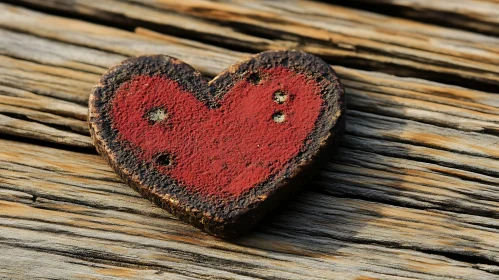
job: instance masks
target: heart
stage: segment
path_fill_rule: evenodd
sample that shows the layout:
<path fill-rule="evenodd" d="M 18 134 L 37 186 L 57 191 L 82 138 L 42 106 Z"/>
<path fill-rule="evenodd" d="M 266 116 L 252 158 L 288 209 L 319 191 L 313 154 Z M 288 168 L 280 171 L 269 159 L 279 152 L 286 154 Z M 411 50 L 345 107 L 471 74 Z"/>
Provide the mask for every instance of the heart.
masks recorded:
<path fill-rule="evenodd" d="M 190 66 L 172 57 L 161 55 L 131 58 L 110 69 L 93 89 L 89 101 L 89 126 L 97 150 L 126 182 L 142 194 L 181 219 L 219 237 L 230 238 L 245 232 L 268 212 L 295 191 L 323 160 L 327 158 L 343 133 L 345 106 L 343 88 L 331 67 L 319 58 L 300 51 L 270 51 L 261 53 L 234 65 L 209 82 Z"/>

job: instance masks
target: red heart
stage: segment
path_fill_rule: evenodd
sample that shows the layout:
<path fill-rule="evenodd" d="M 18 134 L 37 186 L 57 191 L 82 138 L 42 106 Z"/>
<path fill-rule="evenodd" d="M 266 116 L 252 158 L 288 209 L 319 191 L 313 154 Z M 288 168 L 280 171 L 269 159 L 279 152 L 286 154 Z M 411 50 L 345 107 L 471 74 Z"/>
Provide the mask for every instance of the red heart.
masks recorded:
<path fill-rule="evenodd" d="M 239 232 L 238 227 L 248 228 L 248 218 L 241 219 L 250 212 L 265 212 L 260 204 L 283 188 L 294 180 L 300 169 L 310 164 L 312 159 L 327 142 L 330 133 L 340 129 L 339 120 L 343 113 L 342 90 L 332 70 L 316 57 L 299 52 L 269 52 L 233 67 L 215 79 L 209 86 L 196 71 L 179 61 L 165 56 L 142 57 L 130 60 L 106 73 L 90 97 L 91 129 L 98 149 L 118 172 L 143 194 L 150 197 L 175 214 L 214 234 L 228 236 Z M 310 57 L 315 65 L 310 65 Z"/>
<path fill-rule="evenodd" d="M 321 110 L 320 88 L 315 81 L 307 79 L 304 75 L 280 67 L 261 71 L 265 78 L 256 85 L 246 80 L 241 80 L 221 98 L 219 108 L 211 109 L 184 90 L 173 80 L 161 77 L 138 76 L 122 85 L 117 91 L 112 103 L 111 119 L 119 133 L 119 139 L 130 142 L 137 156 L 146 161 L 155 162 L 154 157 L 158 155 L 169 155 L 171 161 L 166 167 L 156 161 L 157 168 L 164 174 L 180 182 L 192 191 L 208 195 L 237 197 L 249 189 L 278 171 L 293 157 L 297 155 L 305 143 L 305 139 L 311 131 Z M 164 113 L 166 117 L 162 121 L 152 122 L 143 116 L 149 113 Z M 276 102 L 277 95 L 283 96 L 284 101 Z M 281 119 L 276 119 L 279 113 Z"/>

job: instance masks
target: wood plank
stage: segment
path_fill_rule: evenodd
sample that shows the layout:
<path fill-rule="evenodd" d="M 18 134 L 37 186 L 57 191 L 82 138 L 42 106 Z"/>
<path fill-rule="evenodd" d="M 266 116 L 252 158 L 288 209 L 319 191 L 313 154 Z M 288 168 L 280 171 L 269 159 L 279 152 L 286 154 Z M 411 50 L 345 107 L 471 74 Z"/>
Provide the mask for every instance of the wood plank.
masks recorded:
<path fill-rule="evenodd" d="M 301 1 L 288 2 L 284 1 L 235 1 L 227 2 L 195 1 L 179 2 L 175 0 L 161 0 L 121 2 L 116 0 L 96 1 L 92 2 L 80 0 L 74 1 L 67 5 L 62 5 L 57 1 L 22 0 L 21 3 L 68 12 L 113 23 L 125 20 L 133 26 L 143 26 L 161 31 L 224 45 L 229 38 L 238 38 L 226 45 L 258 51 L 280 48 L 295 48 L 319 55 L 332 64 L 341 64 L 353 67 L 365 67 L 382 71 L 460 84 L 496 92 L 499 84 L 499 53 L 496 47 L 499 42 L 497 38 L 390 17 L 326 4 Z M 26 27 L 28 17 L 35 21 L 38 14 L 15 8 L 10 8 L 1 25 L 10 29 L 41 34 Z M 112 50 L 123 53 L 131 50 L 118 50 L 119 46 L 114 46 Z M 253 33 L 273 40 L 264 39 L 258 40 Z M 111 35 L 103 29 L 98 36 Z M 194 19 L 190 24 L 186 25 L 184 21 Z M 178 17 L 184 17 L 183 21 L 174 19 Z M 130 11 L 124 14 L 119 11 L 125 10 Z M 74 41 L 76 36 L 71 36 Z"/>
<path fill-rule="evenodd" d="M 348 198 L 342 198 L 309 191 L 287 205 L 275 216 L 266 220 L 247 236 L 230 243 L 213 238 L 179 221 L 141 198 L 130 188 L 123 186 L 101 157 L 3 140 L 0 141 L 3 148 L 0 152 L 0 217 L 0 246 L 3 252 L 20 256 L 22 265 L 8 265 L 6 271 L 11 274 L 15 272 L 49 278 L 49 271 L 57 271 L 58 277 L 69 278 L 84 274 L 118 277 L 132 277 L 143 271 L 146 278 L 163 278 L 167 275 L 208 279 L 212 277 L 227 279 L 248 277 L 286 279 L 323 278 L 364 279 L 360 277 L 391 279 L 411 278 L 418 279 L 451 279 L 456 275 L 468 279 L 495 279 L 499 233 L 496 220 L 484 217 L 480 218 L 444 211 L 426 211 Z M 454 254 L 480 257 L 475 265 L 450 258 Z M 40 272 L 28 269 L 42 265 Z M 42 256 L 54 261 L 50 262 L 36 258 Z M 66 264 L 73 269 L 61 269 Z"/>
<path fill-rule="evenodd" d="M 16 59 L 12 59 L 4 56 L 0 56 L 0 64 L 1 62 L 0 75 L 4 85 L 15 88 L 19 88 L 42 95 L 69 101 L 74 101 L 84 105 L 88 100 L 88 93 L 92 89 L 93 83 L 99 79 L 99 75 L 90 75 L 80 71 L 74 71 L 37 64 Z M 80 76 L 84 77 L 87 76 L 94 79 L 81 80 Z M 60 71 L 65 77 L 58 73 L 53 72 Z"/>
<path fill-rule="evenodd" d="M 383 77 L 379 74 L 365 74 L 373 72 L 368 72 L 339 67 L 335 67 L 344 81 L 347 88 L 350 107 L 402 118 L 411 119 L 436 125 L 460 129 L 464 131 L 476 131 L 495 134 L 498 130 L 497 96 L 475 91 L 429 83 L 421 80 L 402 79 L 387 75 Z M 5 69 L 17 83 L 7 80 L 2 83 L 8 86 L 21 87 L 25 90 L 69 100 L 80 103 L 85 103 L 89 92 L 94 82 L 98 79 L 98 75 L 81 73 L 89 77 L 82 81 L 74 81 L 72 77 L 80 76 L 80 72 L 63 71 L 59 68 L 22 61 L 13 60 L 5 56 L 6 64 L 22 70 L 17 72 Z M 224 58 L 220 61 L 213 61 L 210 56 L 212 51 L 202 48 L 187 46 L 183 44 L 176 45 L 169 41 L 168 47 L 176 51 L 172 54 L 183 56 L 187 53 L 197 52 L 199 57 L 205 58 L 193 60 L 193 66 L 199 69 L 223 69 L 247 54 L 237 53 L 219 48 L 217 56 Z M 31 40 L 32 36 L 6 31 L 2 31 L 10 37 L 26 41 Z M 83 56 L 89 56 L 90 61 L 94 58 L 90 49 L 80 47 L 79 52 Z M 142 37 L 137 37 L 133 43 L 139 43 L 146 48 L 151 46 L 148 41 L 139 41 Z M 8 47 L 5 53 L 9 55 L 16 53 L 19 48 Z M 167 45 L 164 41 L 158 41 L 164 38 L 155 36 L 154 47 L 160 44 Z M 52 46 L 53 41 L 38 38 L 48 48 Z M 26 77 L 32 77 L 37 82 L 33 84 L 26 81 Z M 51 83 L 55 79 L 65 81 L 62 85 Z M 495 143 L 495 138 L 484 136 L 490 140 L 486 145 Z M 66 73 L 64 79 L 60 78 L 60 74 L 53 75 L 54 72 Z M 470 138 L 469 135 L 460 134 L 454 137 Z M 212 70 L 204 73 L 208 75 L 214 74 Z M 134 33 L 124 32 L 131 37 Z M 75 91 L 69 94 L 66 89 Z M 20 73 L 17 77 L 11 73 Z M 222 61 L 231 62 L 225 65 Z M 464 101 L 456 102 L 456 98 Z M 90 50 L 86 54 L 83 50 Z M 80 89 L 74 85 L 81 85 Z M 435 142 L 429 145 L 438 145 Z M 424 94 L 417 93 L 422 90 Z M 480 152 L 475 149 L 474 153 Z"/>
<path fill-rule="evenodd" d="M 149 279 L 198 279 L 192 277 L 184 276 L 180 274 L 158 269 L 143 267 L 145 268 L 129 267 L 133 266 L 127 263 L 128 267 L 109 263 L 82 260 L 77 258 L 52 251 L 42 251 L 6 245 L 1 247 L 3 253 L 0 258 L 3 265 L 0 268 L 0 274 L 7 279 L 16 279 L 20 277 L 25 277 L 31 279 L 54 279 L 54 274 L 69 279 L 128 279 L 132 278 Z M 17 267 L 17 270 L 10 270 L 11 267 Z"/>
<path fill-rule="evenodd" d="M 234 59 L 226 60 L 230 56 L 219 54 L 215 47 L 210 47 L 200 52 L 199 48 L 188 46 L 193 41 L 185 40 L 170 36 L 170 44 L 166 44 L 164 41 L 149 37 L 118 29 L 76 20 L 53 16 L 5 4 L 0 4 L 0 9 L 4 11 L 3 15 L 0 19 L 0 27 L 11 30 L 32 35 L 75 45 L 108 52 L 126 56 L 133 56 L 149 54 L 157 54 L 161 53 L 174 55 L 178 58 L 192 65 L 197 65 L 194 61 L 206 60 L 205 68 L 197 67 L 197 69 L 212 76 L 214 76 L 223 70 L 223 66 L 233 64 Z M 45 23 L 41 26 L 39 22 Z"/>
<path fill-rule="evenodd" d="M 352 5 L 356 8 L 362 9 L 366 9 L 380 13 L 388 13 L 390 14 L 448 26 L 494 35 L 499 35 L 499 2 L 495 0 L 471 0 L 449 1 L 413 0 L 354 0 L 349 2 L 348 5 Z M 330 1 L 335 2 L 341 3 L 339 1 Z M 347 3 L 341 2 L 342 5 Z"/>
<path fill-rule="evenodd" d="M 103 160 L 90 149 L 85 154 L 0 139 L 0 247 L 2 251 L 0 271 L 1 276 L 49 279 L 54 277 L 79 278 L 210 279 L 274 278 L 279 279 L 495 279 L 499 273 L 499 153 L 499 96 L 478 90 L 334 65 L 346 88 L 348 109 L 346 136 L 338 153 L 305 188 L 298 197 L 262 222 L 247 236 L 230 243 L 213 238 L 181 222 L 145 200 L 121 182 Z M 91 87 L 105 69 L 129 56 L 154 53 L 166 53 L 183 59 L 209 77 L 249 54 L 227 49 L 236 48 L 251 52 L 279 46 L 307 48 L 334 62 L 327 49 L 347 48 L 346 41 L 333 46 L 306 34 L 305 30 L 341 34 L 335 25 L 354 25 L 361 40 L 374 40 L 372 28 L 381 32 L 383 44 L 409 47 L 389 36 L 390 32 L 406 32 L 401 38 L 415 40 L 432 40 L 422 50 L 435 53 L 429 60 L 445 69 L 459 68 L 455 55 L 471 60 L 474 52 L 487 65 L 468 65 L 488 72 L 497 54 L 494 38 L 381 16 L 394 21 L 387 28 L 372 20 L 378 15 L 322 4 L 295 7 L 277 2 L 249 2 L 235 9 L 234 3 L 149 1 L 142 5 L 112 0 L 113 7 L 75 0 L 73 5 L 62 4 L 76 16 L 85 15 L 117 25 L 126 23 L 128 27 L 146 26 L 166 34 L 139 27 L 133 32 L 46 14 L 4 4 L 0 6 L 6 17 L 0 20 L 0 107 L 0 134 L 64 144 L 59 148 L 92 147 L 85 124 L 87 96 Z M 274 17 L 297 29 L 290 35 L 279 23 L 271 22 L 272 28 L 266 29 L 263 23 Z M 117 15 L 118 10 L 128 5 L 141 12 Z M 374 55 L 358 47 L 343 54 Z M 455 45 L 455 50 L 435 47 L 437 41 Z M 419 76 L 429 69 L 416 67 L 411 70 Z M 193 22 L 181 29 L 166 30 L 169 25 L 179 26 Z M 216 21 L 216 12 L 228 17 Z M 438 59 L 449 60 L 450 64 L 435 63 Z M 489 81 L 479 80 L 478 85 L 491 85 Z M 453 81 L 464 77 L 453 73 Z M 203 9 L 192 9 L 200 3 Z"/>
<path fill-rule="evenodd" d="M 349 150 L 350 156 L 342 156 L 335 168 L 352 163 L 358 165 L 362 157 L 369 158 L 375 156 L 391 166 L 391 173 L 395 170 L 400 174 L 384 174 L 377 185 L 367 183 L 373 176 L 386 168 L 379 165 L 353 171 L 343 170 L 342 180 L 348 179 L 353 184 L 342 188 L 340 192 L 335 191 L 335 186 L 344 185 L 344 181 L 327 183 L 334 187 L 327 188 L 328 192 L 346 194 L 388 202 L 394 202 L 413 207 L 429 207 L 439 209 L 452 208 L 454 211 L 484 215 L 496 215 L 497 197 L 493 195 L 494 189 L 489 184 L 497 184 L 498 167 L 496 150 L 492 147 L 499 145 L 497 135 L 499 120 L 498 111 L 499 97 L 492 94 L 410 78 L 402 78 L 390 75 L 335 66 L 346 87 L 349 109 L 346 141 L 342 145 Z M 180 54 L 197 51 L 203 57 L 205 48 L 199 42 L 195 49 L 191 43 L 175 45 L 167 41 L 171 48 L 176 48 Z M 235 60 L 248 54 L 230 52 L 219 48 L 217 54 L 227 60 Z M 195 60 L 195 67 L 204 69 L 214 65 L 207 53 L 207 59 Z M 393 179 L 403 183 L 405 178 L 417 179 L 414 172 L 425 179 L 415 184 L 393 184 Z M 89 60 L 94 59 L 91 49 L 80 47 L 78 55 Z M 4 31 L 11 37 L 26 41 L 32 39 L 32 36 L 8 31 Z M 142 34 L 147 34 L 159 40 L 164 40 L 163 35 L 143 30 Z M 41 69 L 54 72 L 53 66 L 41 65 L 29 69 Z M 39 38 L 48 50 L 54 41 Z M 400 162 L 413 165 L 411 168 L 399 169 Z M 492 199 L 492 202 L 482 203 L 479 199 Z M 59 137 L 52 137 L 51 141 L 60 143 Z M 221 69 L 228 66 L 220 63 L 215 67 Z M 89 92 L 82 91 L 77 96 L 86 96 Z M 74 125 L 68 128 L 78 131 L 78 126 Z M 22 99 L 9 106 L 24 103 Z M 362 154 L 361 158 L 350 155 L 356 153 Z M 346 175 L 352 173 L 361 174 L 356 177 Z M 79 98 L 69 98 L 78 103 Z M 23 86 L 27 91 L 34 88 Z M 148 44 L 137 39 L 137 43 Z M 398 196 L 399 192 L 403 192 L 405 196 Z M 6 54 L 13 52 L 8 48 Z M 94 84 L 89 82 L 88 89 Z M 22 114 L 22 107 L 17 113 Z M 395 162 L 394 157 L 401 159 Z M 362 176 L 362 172 L 370 175 Z M 450 201 L 448 197 L 456 197 Z M 79 119 L 85 118 L 80 114 Z"/>

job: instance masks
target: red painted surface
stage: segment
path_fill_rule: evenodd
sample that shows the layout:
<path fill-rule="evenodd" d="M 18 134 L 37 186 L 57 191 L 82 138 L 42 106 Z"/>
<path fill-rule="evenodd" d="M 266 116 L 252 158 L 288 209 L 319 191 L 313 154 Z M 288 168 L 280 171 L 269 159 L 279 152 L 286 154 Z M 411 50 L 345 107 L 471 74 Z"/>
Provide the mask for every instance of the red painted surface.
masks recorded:
<path fill-rule="evenodd" d="M 131 142 L 134 153 L 141 159 L 154 162 L 159 153 L 168 153 L 173 155 L 173 165 L 167 166 L 155 163 L 158 170 L 181 183 L 194 192 L 199 192 L 204 195 L 229 196 L 235 197 L 266 179 L 283 168 L 289 160 L 298 154 L 307 136 L 312 130 L 319 115 L 322 104 L 319 87 L 313 80 L 284 68 L 262 70 L 262 80 L 256 85 L 244 80 L 237 83 L 220 101 L 221 107 L 217 109 L 209 109 L 189 92 L 183 91 L 175 81 L 158 77 L 139 76 L 119 88 L 113 100 L 111 114 L 114 128 L 118 130 L 119 139 Z M 166 109 L 169 118 L 164 122 L 152 123 L 145 117 L 150 110 L 159 107 Z M 273 101 L 276 90 L 284 90 L 289 97 L 282 105 Z M 277 112 L 285 113 L 285 121 L 277 124 L 271 117 Z"/>

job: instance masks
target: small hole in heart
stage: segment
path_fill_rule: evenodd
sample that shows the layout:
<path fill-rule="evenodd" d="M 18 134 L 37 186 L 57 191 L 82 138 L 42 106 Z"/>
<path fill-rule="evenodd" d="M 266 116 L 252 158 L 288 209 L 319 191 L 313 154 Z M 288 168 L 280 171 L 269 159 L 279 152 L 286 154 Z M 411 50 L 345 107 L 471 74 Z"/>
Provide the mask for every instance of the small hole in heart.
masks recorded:
<path fill-rule="evenodd" d="M 166 153 L 158 156 L 156 160 L 157 164 L 164 166 L 169 166 L 173 165 L 173 159 L 171 155 L 167 153 Z"/>
<path fill-rule="evenodd" d="M 162 108 L 157 107 L 152 109 L 147 113 L 146 117 L 151 123 L 155 123 L 164 122 L 168 119 L 168 113 Z"/>
<path fill-rule="evenodd" d="M 256 85 L 258 85 L 261 81 L 260 75 L 258 73 L 254 72 L 249 75 L 248 80 L 252 83 Z"/>
<path fill-rule="evenodd" d="M 221 104 L 217 103 L 213 103 L 208 106 L 212 109 L 217 109 L 221 108 Z"/>
<path fill-rule="evenodd" d="M 277 123 L 281 123 L 285 121 L 285 114 L 281 112 L 277 112 L 272 115 L 272 119 Z"/>
<path fill-rule="evenodd" d="M 275 92 L 273 98 L 274 101 L 279 104 L 283 104 L 287 99 L 288 97 L 286 93 L 282 90 L 279 90 Z"/>

